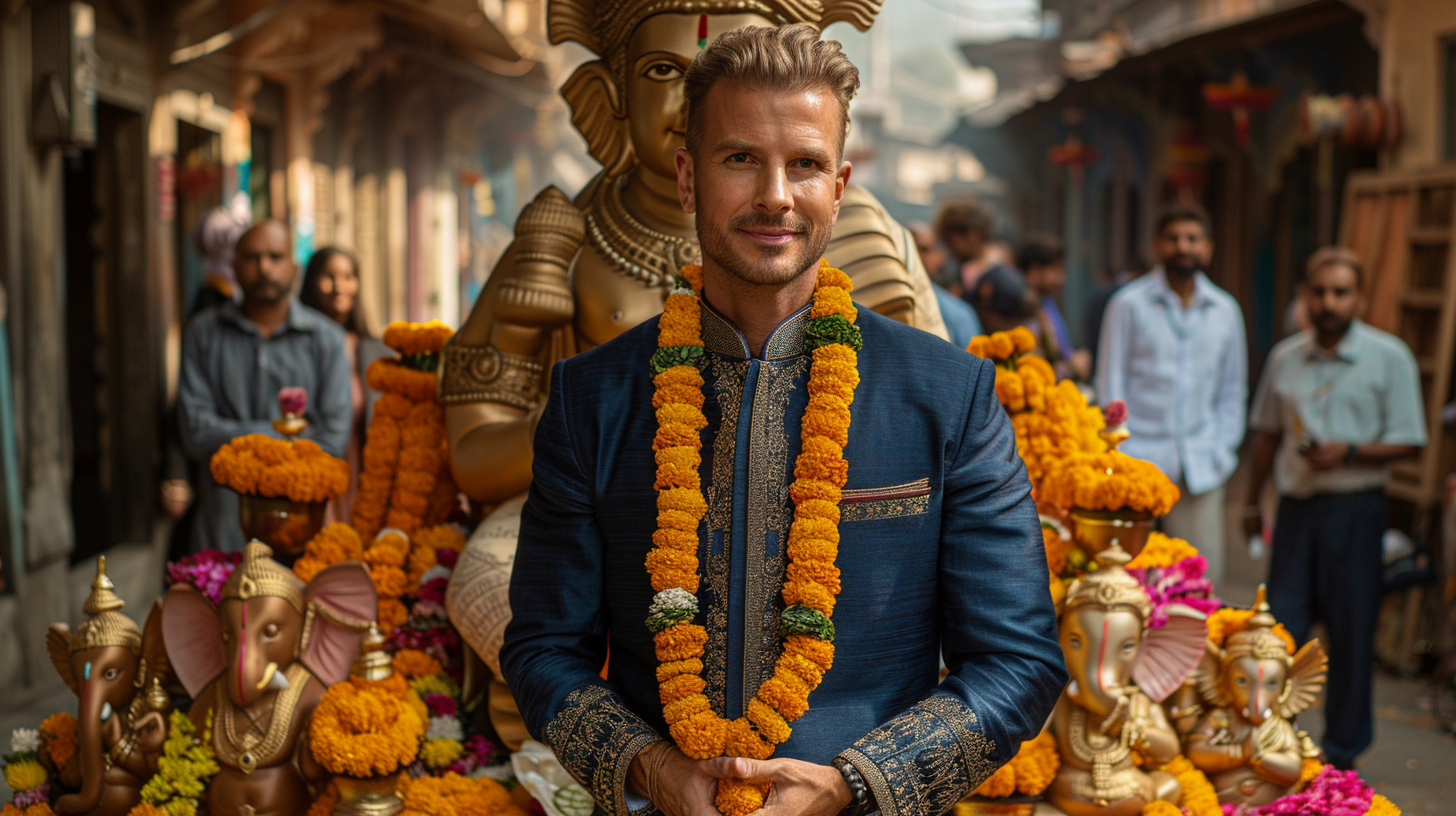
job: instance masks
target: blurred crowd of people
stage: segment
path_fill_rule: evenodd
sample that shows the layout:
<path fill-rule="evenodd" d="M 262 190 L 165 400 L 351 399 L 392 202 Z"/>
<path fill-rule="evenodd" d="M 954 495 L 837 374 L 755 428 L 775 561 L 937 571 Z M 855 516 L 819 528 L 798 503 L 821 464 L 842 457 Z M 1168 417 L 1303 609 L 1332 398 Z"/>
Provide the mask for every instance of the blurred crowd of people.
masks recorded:
<path fill-rule="evenodd" d="M 1165 209 L 1154 222 L 1154 267 L 1121 271 L 1092 294 L 1081 344 L 1074 341 L 1058 302 L 1066 279 L 1063 244 L 1051 236 L 1029 235 L 1014 249 L 994 236 L 994 219 L 982 204 L 968 199 L 943 203 L 934 224 L 911 226 L 925 266 L 933 278 L 954 343 L 966 343 L 971 335 L 1025 326 L 1038 337 L 1038 350 L 1064 378 L 1073 378 L 1095 404 L 1126 402 L 1130 437 L 1119 450 L 1156 464 L 1180 487 L 1181 499 L 1158 524 L 1165 533 L 1189 541 L 1207 561 L 1206 577 L 1217 585 L 1225 575 L 1227 483 L 1237 468 L 1247 429 L 1253 431 L 1251 472 L 1242 512 L 1244 534 L 1273 546 L 1267 586 L 1275 615 L 1301 643 L 1318 620 L 1326 629 L 1330 659 L 1324 748 L 1332 765 L 1348 769 L 1372 741 L 1372 675 L 1387 516 L 1388 463 L 1417 454 L 1427 438 L 1416 361 L 1402 340 L 1359 321 L 1364 272 L 1357 256 L 1345 247 L 1325 247 L 1308 259 L 1298 295 L 1285 317 L 1285 338 L 1271 350 L 1250 404 L 1245 328 L 1241 304 L 1205 275 L 1214 253 L 1212 223 L 1200 207 L 1179 204 Z M 1266 523 L 1262 495 L 1271 478 L 1279 499 L 1272 525 Z"/>

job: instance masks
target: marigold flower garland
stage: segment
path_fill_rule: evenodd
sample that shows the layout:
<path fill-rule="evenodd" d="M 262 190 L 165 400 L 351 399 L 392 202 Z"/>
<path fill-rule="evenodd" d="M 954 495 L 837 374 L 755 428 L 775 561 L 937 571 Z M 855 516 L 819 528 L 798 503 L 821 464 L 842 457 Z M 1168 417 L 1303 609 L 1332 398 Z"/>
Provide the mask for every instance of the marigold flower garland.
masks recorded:
<path fill-rule="evenodd" d="M 234 439 L 219 448 L 210 461 L 210 471 L 215 480 L 241 494 L 286 499 L 301 502 L 322 502 L 339 496 L 347 490 L 349 478 L 347 462 L 324 452 L 315 442 L 306 439 L 282 440 L 262 434 L 248 434 Z"/>
<path fill-rule="evenodd" d="M 393 773 L 416 759 L 426 728 L 425 722 L 415 707 L 405 699 L 411 693 L 401 678 L 393 677 L 385 681 L 368 681 L 352 676 L 349 681 L 331 686 L 319 701 L 310 722 L 310 747 L 316 760 L 331 773 L 361 778 Z"/>
<path fill-rule="evenodd" d="M 1102 453 L 1073 455 L 1045 475 L 1040 486 L 1039 498 L 1054 505 L 1092 510 L 1136 510 L 1160 517 L 1170 511 L 1180 496 L 1178 487 L 1153 463 L 1112 450 Z"/>
<path fill-rule="evenodd" d="M 790 491 L 796 509 L 787 544 L 788 564 L 782 594 L 786 607 L 780 619 L 785 643 L 772 676 L 761 685 L 744 716 L 730 721 L 712 710 L 701 674 L 707 630 L 693 622 L 698 612 L 698 528 L 707 508 L 700 485 L 701 433 L 708 423 L 702 412 L 704 382 L 699 368 L 704 352 L 701 336 L 701 267 L 683 266 L 659 322 L 658 348 L 651 359 L 658 430 L 654 440 L 658 525 L 646 563 L 656 593 L 645 621 L 656 642 L 661 702 L 672 738 L 686 755 L 700 760 L 726 754 L 766 760 L 791 734 L 790 724 L 808 709 L 807 697 L 832 664 L 834 628 L 830 618 L 840 586 L 837 558 L 840 493 L 848 477 L 842 449 L 849 439 L 850 407 L 858 381 L 857 354 L 861 341 L 848 277 L 821 259 L 806 333 L 813 360 L 808 383 L 809 401 L 802 422 L 802 445 Z M 723 816 L 744 816 L 762 806 L 768 783 L 751 780 L 722 780 L 716 803 Z"/>
<path fill-rule="evenodd" d="M 1255 612 L 1251 609 L 1242 609 L 1231 607 L 1224 607 L 1210 614 L 1207 619 L 1208 633 L 1207 637 L 1210 643 L 1221 648 L 1228 636 L 1245 628 L 1248 621 Z M 1288 653 L 1292 655 L 1296 652 L 1297 646 L 1292 636 L 1281 623 L 1276 623 L 1271 631 L 1283 640 Z"/>
<path fill-rule="evenodd" d="M 1050 731 L 1044 730 L 1033 739 L 1022 743 L 1016 755 L 973 792 L 977 795 L 989 798 L 1003 798 L 1018 793 L 1027 796 L 1038 796 L 1050 785 L 1060 766 L 1060 756 L 1056 746 L 1056 740 Z"/>
<path fill-rule="evenodd" d="M 46 755 L 57 772 L 61 772 L 76 754 L 78 722 L 74 716 L 67 712 L 59 712 L 46 718 L 40 725 L 41 751 Z"/>
<path fill-rule="evenodd" d="M 425 777 L 403 780 L 399 789 L 405 806 L 400 816 L 525 816 L 526 811 L 518 805 L 504 786 L 488 777 L 472 778 L 453 773 L 448 773 L 438 778 Z"/>
<path fill-rule="evenodd" d="M 365 372 L 370 387 L 381 392 L 368 432 L 358 496 L 354 506 L 353 525 L 365 539 L 373 536 L 384 526 L 395 527 L 409 534 L 423 525 L 441 522 L 454 506 L 456 490 L 449 471 L 443 407 L 436 398 L 437 374 L 440 352 L 452 333 L 447 325 L 436 321 L 427 324 L 393 323 L 384 332 L 384 342 L 401 354 L 400 358 L 375 360 Z"/>
<path fill-rule="evenodd" d="M 1057 383 L 1054 371 L 1046 361 L 1032 353 L 1036 343 L 1034 335 L 1023 326 L 1011 331 L 973 338 L 967 349 L 970 353 L 997 363 L 996 393 L 1011 419 L 1019 453 L 1022 457 L 1034 489 L 1038 491 L 1045 474 L 1056 468 L 1064 460 L 1077 453 L 1100 453 L 1107 450 L 1107 444 L 1097 434 L 1105 426 L 1102 412 L 1088 404 L 1085 397 L 1070 380 Z"/>

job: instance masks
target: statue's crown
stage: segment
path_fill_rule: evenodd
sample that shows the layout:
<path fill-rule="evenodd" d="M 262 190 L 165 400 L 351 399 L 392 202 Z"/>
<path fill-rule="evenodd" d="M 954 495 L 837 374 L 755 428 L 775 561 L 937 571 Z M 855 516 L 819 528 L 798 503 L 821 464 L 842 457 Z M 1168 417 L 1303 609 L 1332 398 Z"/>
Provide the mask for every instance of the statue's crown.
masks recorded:
<path fill-rule="evenodd" d="M 1119 563 L 1112 564 L 1086 574 L 1074 581 L 1069 589 L 1064 602 L 1063 611 L 1070 611 L 1082 606 L 1119 607 L 1128 607 L 1137 612 L 1143 621 L 1147 621 L 1152 614 L 1152 604 L 1142 586 Z"/>
<path fill-rule="evenodd" d="M 1266 586 L 1261 584 L 1257 590 L 1254 613 L 1240 630 L 1227 636 L 1224 647 L 1224 661 L 1229 662 L 1245 656 L 1252 656 L 1259 660 L 1278 660 L 1289 664 L 1292 660 L 1286 642 L 1273 631 L 1276 621 L 1267 602 Z"/>
<path fill-rule="evenodd" d="M 242 562 L 233 572 L 224 586 L 221 595 L 222 600 L 246 600 L 256 597 L 279 597 L 285 599 L 302 614 L 305 607 L 304 589 L 305 585 L 294 573 L 272 559 L 272 549 L 258 540 L 253 540 L 246 545 Z"/>
<path fill-rule="evenodd" d="M 759 14 L 781 25 L 805 22 L 814 24 L 821 29 L 835 22 L 849 22 L 861 30 L 868 29 L 881 7 L 881 0 L 551 0 L 547 10 L 549 38 L 555 45 L 570 40 L 580 43 L 601 57 L 615 57 L 615 52 L 623 50 L 633 31 L 648 17 L 665 13 L 704 14 Z"/>
<path fill-rule="evenodd" d="M 141 630 L 134 622 L 120 611 L 126 605 L 114 592 L 115 585 L 106 574 L 106 562 L 104 554 L 98 558 L 97 574 L 92 583 L 92 590 L 82 609 L 89 618 L 79 625 L 71 640 L 71 651 L 76 652 L 84 649 L 111 646 L 125 647 L 135 652 L 140 652 L 142 640 Z"/>

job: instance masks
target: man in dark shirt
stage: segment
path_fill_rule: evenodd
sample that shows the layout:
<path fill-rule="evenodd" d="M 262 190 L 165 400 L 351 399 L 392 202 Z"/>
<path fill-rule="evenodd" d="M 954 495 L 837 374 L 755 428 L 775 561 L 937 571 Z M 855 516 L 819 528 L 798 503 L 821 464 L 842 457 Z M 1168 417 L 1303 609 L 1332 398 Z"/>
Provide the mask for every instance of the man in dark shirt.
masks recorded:
<path fill-rule="evenodd" d="M 349 369 L 343 331 L 336 323 L 292 300 L 291 296 L 298 274 L 288 227 L 275 219 L 255 225 L 239 239 L 233 268 L 244 297 L 241 305 L 227 302 L 196 315 L 184 337 L 178 407 L 184 451 L 201 466 L 191 547 L 239 552 L 245 544 L 238 519 L 237 496 L 213 480 L 207 463 L 218 448 L 235 437 L 254 433 L 274 434 L 270 421 L 280 415 L 276 394 L 282 387 L 297 386 L 307 390 L 309 428 L 303 433 L 333 455 L 342 456 L 347 443 L 351 416 Z"/>

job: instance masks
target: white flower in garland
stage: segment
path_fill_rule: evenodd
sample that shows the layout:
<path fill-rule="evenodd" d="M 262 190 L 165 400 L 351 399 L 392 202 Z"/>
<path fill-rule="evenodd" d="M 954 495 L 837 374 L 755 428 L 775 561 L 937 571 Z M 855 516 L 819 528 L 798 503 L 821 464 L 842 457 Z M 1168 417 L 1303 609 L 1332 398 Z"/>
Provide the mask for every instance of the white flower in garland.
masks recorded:
<path fill-rule="evenodd" d="M 38 751 L 40 744 L 40 738 L 39 731 L 35 729 L 15 728 L 12 733 L 10 744 L 11 754 L 30 753 Z"/>
<path fill-rule="evenodd" d="M 698 613 L 698 602 L 695 595 L 679 587 L 671 587 L 656 594 L 651 602 L 646 623 L 649 630 L 655 633 L 660 632 L 675 624 L 692 620 Z"/>
<path fill-rule="evenodd" d="M 426 735 L 426 739 L 440 739 L 460 741 L 463 739 L 463 731 L 459 720 L 454 717 L 435 716 L 430 718 L 428 731 Z"/>

